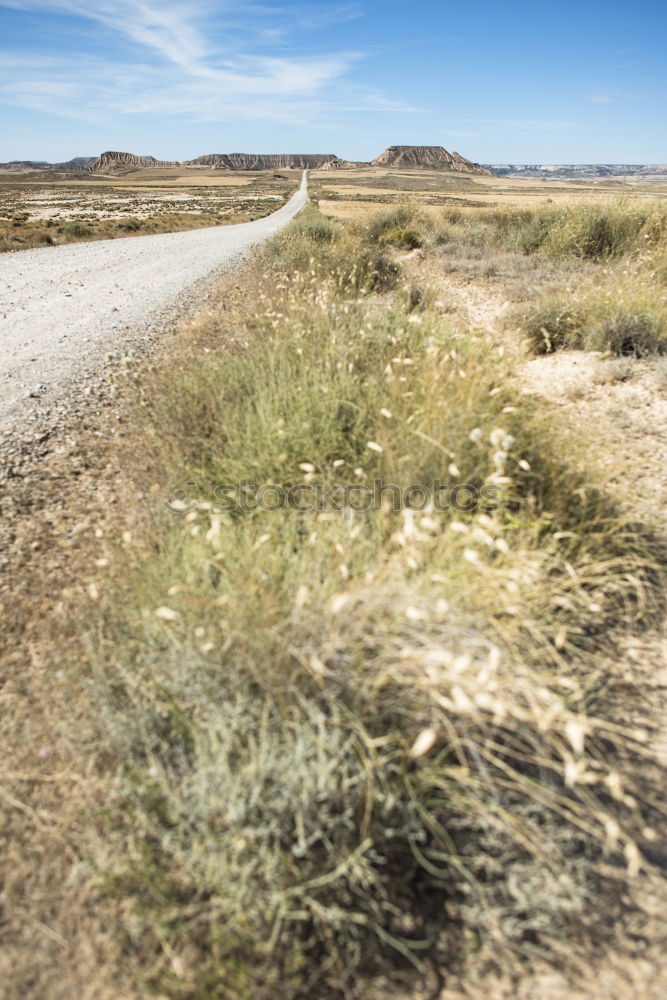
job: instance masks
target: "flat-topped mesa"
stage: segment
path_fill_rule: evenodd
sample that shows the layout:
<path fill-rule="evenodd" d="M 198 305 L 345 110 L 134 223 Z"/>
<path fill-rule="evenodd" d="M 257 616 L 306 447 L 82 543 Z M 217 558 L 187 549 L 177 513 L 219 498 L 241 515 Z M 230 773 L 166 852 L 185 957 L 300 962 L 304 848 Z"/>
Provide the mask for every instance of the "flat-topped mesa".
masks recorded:
<path fill-rule="evenodd" d="M 45 161 L 13 161 L 5 163 L 0 163 L 0 170 L 12 172 L 51 171 L 82 171 L 88 169 L 90 165 L 95 161 L 96 157 L 76 157 L 66 162 L 53 163 Z"/>
<path fill-rule="evenodd" d="M 139 156 L 131 153 L 108 151 L 103 153 L 87 167 L 91 173 L 102 173 L 106 174 L 125 169 L 131 169 L 147 167 L 178 166 L 177 161 L 159 161 L 150 156 Z"/>
<path fill-rule="evenodd" d="M 184 162 L 183 166 L 206 166 L 214 169 L 231 170 L 295 169 L 317 169 L 340 159 L 334 154 L 278 154 L 220 153 L 200 156 L 193 160 Z"/>
<path fill-rule="evenodd" d="M 487 175 L 492 176 L 491 172 L 478 164 L 468 160 L 456 152 L 451 153 L 440 146 L 390 146 L 381 154 L 372 161 L 372 166 L 381 166 L 401 168 L 425 168 Z"/>
<path fill-rule="evenodd" d="M 203 170 L 244 171 L 279 170 L 345 170 L 372 166 L 409 169 L 418 168 L 493 176 L 493 172 L 466 159 L 456 152 L 451 153 L 440 146 L 391 146 L 369 163 L 342 159 L 334 153 L 291 153 L 269 154 L 245 153 L 214 153 L 183 161 L 162 161 L 152 157 L 117 151 L 106 151 L 96 158 L 78 157 L 66 163 L 50 164 L 44 161 L 21 161 L 0 165 L 5 171 L 48 170 L 85 170 L 93 174 L 110 175 L 154 168 L 199 168 Z"/>

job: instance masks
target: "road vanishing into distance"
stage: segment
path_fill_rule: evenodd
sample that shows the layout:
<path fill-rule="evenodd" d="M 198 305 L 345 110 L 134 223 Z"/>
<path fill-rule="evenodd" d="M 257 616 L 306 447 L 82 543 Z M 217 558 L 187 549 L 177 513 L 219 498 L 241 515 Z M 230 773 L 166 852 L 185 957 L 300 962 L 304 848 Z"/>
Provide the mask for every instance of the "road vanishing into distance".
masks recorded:
<path fill-rule="evenodd" d="M 0 254 L 0 428 L 7 419 L 19 419 L 31 400 L 53 395 L 61 384 L 76 378 L 80 371 L 92 369 L 108 350 L 132 351 L 141 335 L 175 313 L 201 281 L 219 274 L 245 257 L 250 249 L 278 232 L 302 210 L 307 201 L 307 175 L 304 171 L 299 189 L 286 204 L 272 214 L 252 222 L 177 233 L 81 243 Z"/>

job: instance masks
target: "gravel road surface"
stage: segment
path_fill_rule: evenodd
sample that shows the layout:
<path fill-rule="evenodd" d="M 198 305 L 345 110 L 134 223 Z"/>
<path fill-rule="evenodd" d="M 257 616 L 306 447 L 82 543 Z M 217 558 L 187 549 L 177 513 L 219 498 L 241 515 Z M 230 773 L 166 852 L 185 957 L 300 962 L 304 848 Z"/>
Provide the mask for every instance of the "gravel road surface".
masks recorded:
<path fill-rule="evenodd" d="M 28 415 L 35 400 L 53 400 L 62 384 L 94 369 L 108 349 L 130 350 L 188 299 L 199 284 L 242 259 L 253 245 L 260 243 L 291 221 L 307 202 L 307 177 L 304 171 L 300 189 L 276 212 L 255 222 L 161 235 L 109 240 L 0 254 L 0 426 L 15 422 Z"/>

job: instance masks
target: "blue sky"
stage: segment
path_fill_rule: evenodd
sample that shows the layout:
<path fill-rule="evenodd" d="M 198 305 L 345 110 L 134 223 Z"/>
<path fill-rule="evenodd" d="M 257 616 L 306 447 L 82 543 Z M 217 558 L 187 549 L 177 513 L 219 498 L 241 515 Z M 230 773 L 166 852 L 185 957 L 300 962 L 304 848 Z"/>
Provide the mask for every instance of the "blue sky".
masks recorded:
<path fill-rule="evenodd" d="M 0 0 L 0 160 L 23 158 L 58 160 L 114 148 L 174 160 L 212 152 L 332 152 L 349 159 L 369 159 L 391 144 L 438 144 L 481 162 L 667 162 L 667 16 L 665 4 L 628 1 L 499 3 L 402 0 L 305 3 L 121 0 Z"/>

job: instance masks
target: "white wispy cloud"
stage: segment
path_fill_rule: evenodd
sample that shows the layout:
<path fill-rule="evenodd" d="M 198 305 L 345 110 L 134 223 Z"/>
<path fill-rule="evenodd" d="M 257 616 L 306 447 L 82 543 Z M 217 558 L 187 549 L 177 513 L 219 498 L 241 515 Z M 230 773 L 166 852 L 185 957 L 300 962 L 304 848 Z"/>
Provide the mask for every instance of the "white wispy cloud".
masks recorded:
<path fill-rule="evenodd" d="M 109 43 L 105 57 L 49 53 L 0 53 L 0 102 L 86 120 L 129 114 L 185 115 L 195 120 L 210 121 L 238 120 L 301 121 L 345 109 L 361 111 L 417 110 L 351 83 L 347 77 L 365 53 L 357 51 L 293 54 L 287 41 L 291 32 L 314 31 L 361 15 L 357 5 L 276 7 L 230 2 L 221 7 L 210 0 L 182 3 L 132 2 L 125 0 L 0 0 L 0 7 L 50 15 L 75 16 L 101 28 Z"/>
<path fill-rule="evenodd" d="M 603 90 L 591 92 L 587 97 L 589 103 L 604 105 L 612 103 L 616 100 L 616 96 L 614 92 Z"/>
<path fill-rule="evenodd" d="M 32 12 L 68 14 L 97 22 L 141 46 L 151 49 L 167 60 L 193 71 L 209 53 L 201 32 L 196 26 L 192 8 L 186 8 L 179 4 L 132 3 L 127 0 L 101 0 L 85 3 L 78 0 L 4 0 L 0 6 Z"/>
<path fill-rule="evenodd" d="M 568 130 L 577 127 L 577 123 L 568 121 L 541 119 L 452 119 L 451 122 L 455 124 L 468 124 L 492 126 L 514 130 L 547 131 L 555 131 Z"/>

